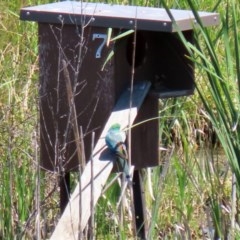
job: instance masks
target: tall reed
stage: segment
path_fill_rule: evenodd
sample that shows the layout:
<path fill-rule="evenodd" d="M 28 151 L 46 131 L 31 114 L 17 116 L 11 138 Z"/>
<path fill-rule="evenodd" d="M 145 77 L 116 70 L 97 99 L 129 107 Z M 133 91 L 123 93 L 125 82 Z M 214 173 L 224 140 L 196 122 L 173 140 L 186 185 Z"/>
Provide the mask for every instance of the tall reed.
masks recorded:
<path fill-rule="evenodd" d="M 196 78 L 196 89 L 204 106 L 198 110 L 211 124 L 223 149 L 224 153 L 231 168 L 233 180 L 236 176 L 237 192 L 239 196 L 240 185 L 239 156 L 240 156 L 239 107 L 240 65 L 239 56 L 239 24 L 240 18 L 239 11 L 240 5 L 238 1 L 218 1 L 213 10 L 219 10 L 221 17 L 221 26 L 214 28 L 214 33 L 209 29 L 204 27 L 198 14 L 198 4 L 194 1 L 188 0 L 187 2 L 195 17 L 198 23 L 198 27 L 194 30 L 196 43 L 192 44 L 186 41 L 179 30 L 179 34 L 189 53 L 189 57 L 194 63 L 197 71 Z M 210 178 L 211 182 L 212 193 L 209 199 L 209 204 L 211 207 L 211 217 L 214 225 L 215 237 L 220 238 L 224 238 L 234 233 L 237 219 L 234 193 L 232 197 L 231 202 L 232 206 L 230 215 L 232 231 L 227 231 L 229 224 L 229 218 L 227 225 L 224 226 L 222 206 L 223 208 L 223 200 L 221 196 L 221 188 L 216 187 L 216 182 Z M 221 5 L 225 7 L 225 11 L 222 11 Z M 209 168 L 210 177 L 213 171 Z M 165 2 L 164 7 L 169 10 Z M 233 181 L 232 192 L 235 187 Z"/>
<path fill-rule="evenodd" d="M 183 39 L 184 44 L 188 48 L 191 60 L 193 61 L 198 71 L 196 87 L 204 106 L 201 110 L 202 114 L 210 120 L 215 130 L 234 173 L 237 178 L 237 184 L 240 185 L 239 158 L 240 154 L 239 141 L 239 109 L 240 101 L 239 103 L 240 77 L 239 44 L 238 27 L 240 19 L 239 18 L 239 1 L 226 1 L 226 13 L 221 15 L 221 26 L 215 29 L 216 33 L 212 36 L 209 32 L 209 29 L 203 27 L 195 6 L 192 1 L 188 1 L 189 4 L 199 24 L 199 28 L 195 29 L 195 45 L 193 45 Z M 206 91 L 206 86 L 209 86 L 209 91 Z"/>

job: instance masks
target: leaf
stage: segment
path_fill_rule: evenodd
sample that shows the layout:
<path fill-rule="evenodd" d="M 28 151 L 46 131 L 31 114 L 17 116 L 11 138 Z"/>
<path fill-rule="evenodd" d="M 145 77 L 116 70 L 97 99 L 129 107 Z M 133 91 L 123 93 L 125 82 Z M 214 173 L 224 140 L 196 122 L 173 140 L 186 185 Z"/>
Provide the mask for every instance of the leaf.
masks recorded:
<path fill-rule="evenodd" d="M 108 47 L 110 43 L 112 34 L 112 28 L 108 28 L 107 39 L 106 47 L 107 46 Z"/>
<path fill-rule="evenodd" d="M 133 30 L 129 30 L 127 31 L 122 33 L 111 39 L 110 41 L 115 41 L 124 37 L 133 33 L 135 31 Z"/>
<path fill-rule="evenodd" d="M 103 71 L 105 67 L 108 62 L 113 56 L 114 55 L 114 51 L 112 50 L 108 55 L 101 69 L 101 71 Z"/>

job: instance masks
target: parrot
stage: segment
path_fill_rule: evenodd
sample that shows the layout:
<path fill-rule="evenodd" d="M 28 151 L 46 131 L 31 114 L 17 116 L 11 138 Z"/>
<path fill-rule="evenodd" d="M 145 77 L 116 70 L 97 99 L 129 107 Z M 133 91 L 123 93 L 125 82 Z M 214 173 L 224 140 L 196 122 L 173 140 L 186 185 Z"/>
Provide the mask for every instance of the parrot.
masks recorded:
<path fill-rule="evenodd" d="M 120 124 L 116 123 L 109 128 L 109 129 L 106 135 L 105 140 L 107 146 L 110 150 L 111 152 L 115 154 L 116 158 L 116 161 L 117 165 L 120 169 L 125 175 L 127 180 L 130 180 L 130 173 L 128 161 L 128 155 L 125 143 L 126 137 L 126 136 L 125 132 L 121 130 L 121 128 Z"/>

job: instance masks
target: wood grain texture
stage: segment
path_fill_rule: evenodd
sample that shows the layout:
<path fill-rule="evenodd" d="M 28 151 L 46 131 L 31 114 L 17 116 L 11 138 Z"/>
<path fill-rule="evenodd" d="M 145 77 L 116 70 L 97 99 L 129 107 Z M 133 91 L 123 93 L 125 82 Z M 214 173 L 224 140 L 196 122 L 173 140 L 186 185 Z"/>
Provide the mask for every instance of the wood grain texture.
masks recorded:
<path fill-rule="evenodd" d="M 59 221 L 51 238 L 51 240 L 65 240 L 78 239 L 79 231 L 80 230 L 85 228 L 91 214 L 91 185 L 94 189 L 94 195 L 93 204 L 95 205 L 101 195 L 102 190 L 112 170 L 114 157 L 111 154 L 106 147 L 105 142 L 105 137 L 108 130 L 113 123 L 120 123 L 123 129 L 132 125 L 137 115 L 137 113 L 145 98 L 149 90 L 150 86 L 150 82 L 139 82 L 134 85 L 132 95 L 132 99 L 130 96 L 130 89 L 127 89 L 121 96 L 115 106 L 106 124 L 99 140 L 94 148 L 93 159 L 88 162 L 81 176 L 81 184 L 78 183 L 62 216 Z M 91 165 L 93 165 L 93 187 L 91 184 Z M 129 108 L 131 98 L 132 100 L 131 108 Z M 78 205 L 82 202 L 81 206 Z M 81 202 L 80 199 L 80 194 L 81 196 Z M 81 215 L 81 220 L 79 220 Z"/>

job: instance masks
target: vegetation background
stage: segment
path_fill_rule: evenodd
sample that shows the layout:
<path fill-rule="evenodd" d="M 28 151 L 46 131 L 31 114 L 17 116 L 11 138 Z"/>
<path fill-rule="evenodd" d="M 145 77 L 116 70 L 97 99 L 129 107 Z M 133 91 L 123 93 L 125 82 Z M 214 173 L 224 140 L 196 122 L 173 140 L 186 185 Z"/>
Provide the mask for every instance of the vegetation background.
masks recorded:
<path fill-rule="evenodd" d="M 240 239 L 238 202 L 240 175 L 238 161 L 240 153 L 239 104 L 240 69 L 239 62 L 239 37 L 240 1 L 228 0 L 217 1 L 209 0 L 202 1 L 194 0 L 168 0 L 164 1 L 151 0 L 119 1 L 107 1 L 109 2 L 183 9 L 192 9 L 197 18 L 196 10 L 215 11 L 221 14 L 221 22 L 219 26 L 206 29 L 201 26 L 195 30 L 196 46 L 191 45 L 179 34 L 189 51 L 190 58 L 195 62 L 197 91 L 194 96 L 175 99 L 161 100 L 159 115 L 161 121 L 160 132 L 161 138 L 159 144 L 163 161 L 162 166 L 143 172 L 146 185 L 146 195 L 149 233 L 147 239 Z M 59 211 L 58 206 L 59 199 L 58 194 L 57 173 L 40 172 L 38 163 L 39 157 L 38 94 L 38 53 L 37 24 L 18 20 L 21 6 L 37 5 L 55 1 L 41 0 L 0 0 L 0 199 L 0 239 L 48 239 L 57 221 Z M 130 226 L 131 216 L 127 216 L 123 223 L 119 220 L 116 208 L 116 197 L 118 190 L 117 183 L 106 192 L 99 202 L 96 211 L 96 225 L 94 236 L 98 239 L 133 239 Z M 72 185 L 74 185 L 77 178 L 73 178 Z"/>

